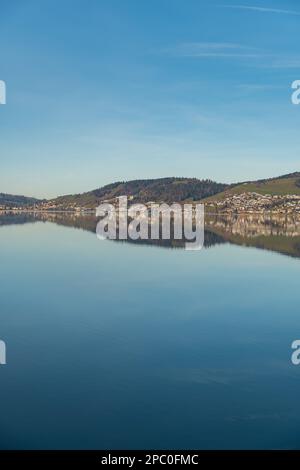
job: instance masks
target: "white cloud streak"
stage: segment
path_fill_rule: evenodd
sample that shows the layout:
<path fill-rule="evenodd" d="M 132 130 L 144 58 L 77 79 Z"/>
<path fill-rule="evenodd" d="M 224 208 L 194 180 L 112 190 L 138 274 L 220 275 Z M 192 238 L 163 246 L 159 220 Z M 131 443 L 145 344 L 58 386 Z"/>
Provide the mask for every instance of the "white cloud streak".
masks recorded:
<path fill-rule="evenodd" d="M 192 42 L 188 43 L 184 43 L 180 44 L 172 48 L 166 49 L 163 52 L 167 53 L 174 56 L 181 57 L 208 58 L 238 58 L 242 59 L 253 58 L 258 58 L 262 57 L 261 53 L 256 49 L 249 47 L 237 44 L 231 43 L 218 43 L 210 42 L 212 43 L 202 42 Z"/>
<path fill-rule="evenodd" d="M 300 16 L 300 11 L 271 8 L 255 6 L 237 5 L 225 5 L 222 7 L 236 9 L 253 11 L 256 12 L 269 13 L 280 14 L 291 15 Z"/>
<path fill-rule="evenodd" d="M 284 56 L 267 52 L 256 48 L 233 43 L 219 42 L 186 42 L 162 50 L 162 52 L 176 58 L 215 59 L 241 60 L 248 66 L 252 66 L 265 68 L 286 69 L 300 68 L 300 56 Z"/>

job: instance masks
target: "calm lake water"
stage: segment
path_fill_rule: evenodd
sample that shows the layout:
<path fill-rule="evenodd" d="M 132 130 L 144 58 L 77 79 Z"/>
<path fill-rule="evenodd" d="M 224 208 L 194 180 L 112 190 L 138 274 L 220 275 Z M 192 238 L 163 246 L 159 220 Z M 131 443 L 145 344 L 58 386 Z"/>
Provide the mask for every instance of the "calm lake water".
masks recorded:
<path fill-rule="evenodd" d="M 278 220 L 213 218 L 207 221 L 205 248 L 199 252 L 133 243 L 101 241 L 96 238 L 93 217 L 34 216 L 20 215 L 0 215 L 0 338 L 7 344 L 7 366 L 0 366 L 0 398 L 1 402 L 0 445 L 1 449 L 123 449 L 152 448 L 247 449 L 300 448 L 300 368 L 291 363 L 291 341 L 300 338 L 300 226 L 297 220 Z"/>

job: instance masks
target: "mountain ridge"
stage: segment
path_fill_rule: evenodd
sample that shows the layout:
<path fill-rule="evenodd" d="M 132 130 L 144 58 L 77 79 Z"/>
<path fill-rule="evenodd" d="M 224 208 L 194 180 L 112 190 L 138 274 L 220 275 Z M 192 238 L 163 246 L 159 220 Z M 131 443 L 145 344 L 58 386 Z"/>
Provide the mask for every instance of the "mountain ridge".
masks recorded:
<path fill-rule="evenodd" d="M 141 179 L 115 182 L 93 190 L 79 194 L 60 196 L 49 201 L 49 203 L 64 205 L 75 204 L 81 206 L 95 207 L 104 201 L 108 201 L 113 200 L 117 197 L 125 195 L 131 198 L 133 202 L 145 203 L 151 201 L 158 201 L 170 203 L 175 201 L 180 202 L 189 200 L 193 201 L 214 195 L 230 187 L 228 184 L 218 183 L 208 179 L 201 180 L 196 178 L 172 177 L 149 179 Z"/>
<path fill-rule="evenodd" d="M 172 177 L 145 179 L 139 179 L 127 181 L 118 181 L 86 192 L 61 196 L 49 199 L 45 199 L 0 193 L 0 208 L 29 208 L 35 206 L 42 209 L 57 208 L 61 209 L 88 208 L 92 209 L 104 201 L 114 201 L 117 197 L 125 195 L 133 202 L 147 203 L 151 201 L 168 203 L 177 202 L 207 202 L 218 201 L 238 194 L 247 193 L 269 194 L 273 195 L 300 194 L 300 172 L 290 173 L 275 177 L 237 183 L 232 184 L 218 183 L 210 179 L 204 179 L 180 177 Z"/>

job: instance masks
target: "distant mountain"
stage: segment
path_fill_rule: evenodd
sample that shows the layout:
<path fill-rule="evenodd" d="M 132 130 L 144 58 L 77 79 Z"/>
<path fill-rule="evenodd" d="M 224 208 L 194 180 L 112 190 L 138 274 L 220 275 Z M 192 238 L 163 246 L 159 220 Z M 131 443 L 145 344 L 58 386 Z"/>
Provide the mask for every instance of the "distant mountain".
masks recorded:
<path fill-rule="evenodd" d="M 230 187 L 230 185 L 217 183 L 210 180 L 201 180 L 194 178 L 180 178 L 170 177 L 168 178 L 141 180 L 136 180 L 125 182 L 117 182 L 92 191 L 81 194 L 62 196 L 48 202 L 48 204 L 52 204 L 59 207 L 73 207 L 71 206 L 91 208 L 97 207 L 102 201 L 113 201 L 116 197 L 125 195 L 131 198 L 131 202 L 138 202 L 145 203 L 150 201 L 171 203 L 172 202 L 194 201 L 211 196 L 222 191 Z"/>
<path fill-rule="evenodd" d="M 4 206 L 8 208 L 11 207 L 23 207 L 28 206 L 42 202 L 41 200 L 35 198 L 23 196 L 24 195 L 12 195 L 10 194 L 0 193 L 0 206 Z"/>

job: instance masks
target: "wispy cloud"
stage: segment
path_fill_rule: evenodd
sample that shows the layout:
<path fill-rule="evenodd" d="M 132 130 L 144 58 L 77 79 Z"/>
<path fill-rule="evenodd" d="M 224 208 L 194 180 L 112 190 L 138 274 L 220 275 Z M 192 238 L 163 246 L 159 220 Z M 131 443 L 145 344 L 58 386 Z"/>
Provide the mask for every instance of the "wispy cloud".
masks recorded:
<path fill-rule="evenodd" d="M 300 68 L 300 56 L 284 56 L 276 54 L 273 54 L 267 51 L 239 44 L 223 42 L 184 42 L 171 47 L 160 50 L 165 54 L 179 58 L 210 59 L 224 59 L 241 60 L 245 65 L 265 68 L 286 69 Z"/>
<path fill-rule="evenodd" d="M 179 44 L 171 48 L 166 49 L 162 52 L 178 57 L 213 58 L 258 58 L 262 57 L 261 53 L 256 49 L 238 44 L 230 43 L 199 42 L 188 42 Z"/>
<path fill-rule="evenodd" d="M 267 62 L 264 64 L 262 64 L 262 67 L 278 69 L 299 69 L 300 67 L 300 57 L 274 57 L 269 63 Z"/>
<path fill-rule="evenodd" d="M 268 90 L 272 91 L 273 90 L 283 88 L 280 86 L 274 85 L 264 83 L 266 84 L 241 84 L 237 86 L 237 88 L 243 91 L 250 92 L 269 91 Z"/>
<path fill-rule="evenodd" d="M 223 5 L 223 7 L 228 8 L 244 10 L 257 11 L 255 12 L 271 13 L 280 14 L 293 15 L 300 16 L 300 11 L 290 10 L 271 8 L 257 6 L 237 5 Z"/>

